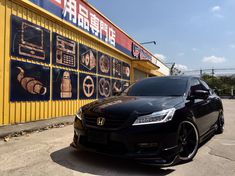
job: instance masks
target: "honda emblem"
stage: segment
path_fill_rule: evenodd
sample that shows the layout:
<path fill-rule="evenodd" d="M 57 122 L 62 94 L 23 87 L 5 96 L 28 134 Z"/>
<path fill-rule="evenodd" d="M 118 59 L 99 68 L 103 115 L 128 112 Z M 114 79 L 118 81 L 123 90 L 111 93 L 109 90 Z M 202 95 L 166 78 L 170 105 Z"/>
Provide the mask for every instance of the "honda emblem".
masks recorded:
<path fill-rule="evenodd" d="M 97 125 L 99 126 L 103 126 L 105 122 L 105 118 L 101 117 L 98 117 L 97 120 Z"/>

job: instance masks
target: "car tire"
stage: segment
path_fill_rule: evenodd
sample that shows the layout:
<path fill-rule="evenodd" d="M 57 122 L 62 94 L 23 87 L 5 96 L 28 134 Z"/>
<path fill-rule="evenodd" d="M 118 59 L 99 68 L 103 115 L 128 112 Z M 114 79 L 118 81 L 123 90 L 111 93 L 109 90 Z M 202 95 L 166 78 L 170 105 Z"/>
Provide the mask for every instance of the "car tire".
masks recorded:
<path fill-rule="evenodd" d="M 216 134 L 222 134 L 224 130 L 224 115 L 223 110 L 220 110 L 217 122 L 217 127 Z"/>
<path fill-rule="evenodd" d="M 198 130 L 196 126 L 193 121 L 187 120 L 186 121 L 182 121 L 179 126 L 178 135 L 179 151 L 178 158 L 180 162 L 188 162 L 192 160 L 196 154 L 198 150 L 199 144 L 199 135 Z"/>

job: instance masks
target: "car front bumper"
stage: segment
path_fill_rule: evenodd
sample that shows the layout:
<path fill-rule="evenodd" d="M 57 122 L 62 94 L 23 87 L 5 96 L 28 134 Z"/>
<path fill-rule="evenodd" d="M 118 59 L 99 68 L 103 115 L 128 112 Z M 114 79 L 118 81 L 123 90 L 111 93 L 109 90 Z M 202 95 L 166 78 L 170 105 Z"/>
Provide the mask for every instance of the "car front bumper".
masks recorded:
<path fill-rule="evenodd" d="M 101 129 L 87 128 L 82 125 L 81 121 L 77 119 L 74 126 L 74 136 L 72 145 L 73 147 L 83 149 L 94 152 L 113 156 L 129 158 L 134 159 L 141 163 L 145 164 L 167 166 L 172 164 L 176 158 L 179 150 L 178 144 L 177 133 L 177 129 L 173 123 L 168 123 L 151 125 L 139 126 L 132 126 L 128 128 L 110 131 L 110 130 Z"/>

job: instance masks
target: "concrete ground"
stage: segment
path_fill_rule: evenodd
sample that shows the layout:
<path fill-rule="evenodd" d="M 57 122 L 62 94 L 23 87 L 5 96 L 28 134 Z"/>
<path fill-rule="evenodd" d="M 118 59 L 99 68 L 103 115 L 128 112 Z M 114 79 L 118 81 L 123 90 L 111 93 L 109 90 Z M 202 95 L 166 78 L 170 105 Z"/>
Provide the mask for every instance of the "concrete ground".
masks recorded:
<path fill-rule="evenodd" d="M 206 175 L 207 176 L 226 175 L 230 176 L 235 175 L 235 100 L 225 100 L 224 103 L 226 121 L 224 134 L 215 136 L 200 148 L 196 156 L 193 161 L 188 163 L 160 169 L 155 167 L 144 166 L 128 160 L 109 157 L 91 153 L 80 151 L 76 151 L 68 146 L 72 140 L 73 132 L 72 124 L 63 128 L 52 129 L 38 133 L 34 133 L 15 138 L 11 138 L 8 142 L 0 141 L 0 176 L 8 176 L 22 175 L 27 176 L 31 175 L 36 176 L 40 175 L 45 176 L 45 175 L 56 176 L 61 175 L 65 176 L 78 175 L 104 175 L 108 176 L 115 175 L 174 175 L 181 176 L 185 175 L 196 176 Z"/>
<path fill-rule="evenodd" d="M 58 117 L 50 119 L 37 121 L 35 122 L 31 122 L 19 124 L 14 125 L 0 126 L 0 139 L 3 138 L 7 138 L 13 136 L 19 136 L 27 132 L 40 131 L 46 129 L 72 124 L 73 124 L 74 118 L 74 116 L 66 116 L 64 117 Z"/>

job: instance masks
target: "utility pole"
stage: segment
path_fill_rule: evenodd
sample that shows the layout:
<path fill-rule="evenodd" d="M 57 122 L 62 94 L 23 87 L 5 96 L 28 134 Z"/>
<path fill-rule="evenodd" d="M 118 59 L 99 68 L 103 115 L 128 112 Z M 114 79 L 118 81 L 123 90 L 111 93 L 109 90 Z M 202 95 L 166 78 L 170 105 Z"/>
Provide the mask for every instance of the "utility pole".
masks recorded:
<path fill-rule="evenodd" d="M 213 67 L 212 69 L 212 76 L 214 77 L 215 72 Z"/>
<path fill-rule="evenodd" d="M 234 96 L 234 86 L 232 86 L 231 89 L 231 98 L 235 97 Z"/>
<path fill-rule="evenodd" d="M 200 77 L 202 77 L 202 73 L 203 73 L 201 68 L 200 71 Z"/>
<path fill-rule="evenodd" d="M 170 75 L 173 75 L 175 63 L 173 63 L 170 69 Z"/>

